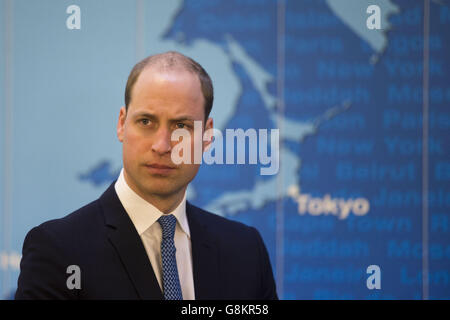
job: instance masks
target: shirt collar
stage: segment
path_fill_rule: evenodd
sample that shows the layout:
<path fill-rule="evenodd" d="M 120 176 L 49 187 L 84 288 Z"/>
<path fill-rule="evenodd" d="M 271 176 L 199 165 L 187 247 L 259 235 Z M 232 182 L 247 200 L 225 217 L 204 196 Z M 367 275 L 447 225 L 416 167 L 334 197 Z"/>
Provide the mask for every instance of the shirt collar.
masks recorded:
<path fill-rule="evenodd" d="M 122 168 L 119 176 L 115 184 L 115 190 L 123 206 L 128 214 L 140 236 L 164 214 L 149 202 L 145 200 L 129 187 L 124 177 L 123 168 Z M 186 191 L 183 198 L 183 199 L 177 207 L 171 212 L 176 218 L 183 232 L 190 238 L 190 232 L 186 214 Z"/>

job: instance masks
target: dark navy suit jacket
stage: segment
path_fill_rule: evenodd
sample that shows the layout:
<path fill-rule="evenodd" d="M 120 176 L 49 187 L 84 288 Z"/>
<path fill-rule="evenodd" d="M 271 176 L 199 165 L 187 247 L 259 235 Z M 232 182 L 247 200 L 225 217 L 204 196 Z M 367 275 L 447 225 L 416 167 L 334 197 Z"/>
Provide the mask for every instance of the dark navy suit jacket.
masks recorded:
<path fill-rule="evenodd" d="M 27 235 L 24 241 L 16 299 L 163 299 L 163 295 L 140 237 L 116 194 L 113 183 L 98 199 L 63 218 L 46 222 L 32 229 Z M 186 210 L 191 236 L 194 286 L 196 299 L 278 299 L 271 266 L 267 251 L 261 236 L 255 228 L 212 214 L 194 206 L 187 202 Z M 69 289 L 66 283 L 72 272 L 66 273 L 69 265 L 79 265 L 81 278 L 81 289 Z"/>

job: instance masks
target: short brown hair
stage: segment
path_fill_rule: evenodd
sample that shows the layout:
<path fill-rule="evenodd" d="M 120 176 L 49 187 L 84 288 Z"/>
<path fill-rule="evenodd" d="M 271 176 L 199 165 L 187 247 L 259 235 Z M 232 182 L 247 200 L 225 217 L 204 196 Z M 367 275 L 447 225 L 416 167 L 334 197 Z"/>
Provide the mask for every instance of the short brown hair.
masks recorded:
<path fill-rule="evenodd" d="M 132 98 L 131 95 L 133 87 L 142 71 L 147 67 L 154 65 L 163 68 L 180 67 L 197 75 L 200 81 L 202 93 L 205 101 L 204 105 L 205 109 L 205 121 L 208 118 L 212 108 L 214 96 L 212 82 L 210 77 L 200 64 L 191 58 L 184 55 L 178 52 L 172 51 L 149 56 L 137 63 L 130 72 L 127 82 L 125 92 L 125 107 L 127 111 Z"/>

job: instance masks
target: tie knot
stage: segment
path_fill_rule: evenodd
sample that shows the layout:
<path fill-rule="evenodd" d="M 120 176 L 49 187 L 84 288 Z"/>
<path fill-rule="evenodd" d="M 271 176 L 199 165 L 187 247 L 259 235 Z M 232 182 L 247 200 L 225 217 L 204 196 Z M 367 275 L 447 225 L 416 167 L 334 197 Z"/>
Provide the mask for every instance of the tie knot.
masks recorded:
<path fill-rule="evenodd" d="M 171 214 L 169 215 L 162 215 L 158 220 L 159 224 L 161 225 L 162 231 L 162 237 L 165 238 L 169 238 L 173 239 L 175 230 L 176 222 L 177 221 L 175 216 Z"/>

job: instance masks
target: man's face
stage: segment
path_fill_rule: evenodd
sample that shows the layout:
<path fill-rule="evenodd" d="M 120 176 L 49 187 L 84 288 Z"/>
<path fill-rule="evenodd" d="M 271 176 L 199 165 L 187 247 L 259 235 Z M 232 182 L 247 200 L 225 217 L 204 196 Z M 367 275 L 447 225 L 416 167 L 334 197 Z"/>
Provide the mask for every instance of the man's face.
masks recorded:
<path fill-rule="evenodd" d="M 125 179 L 132 189 L 143 197 L 169 197 L 184 192 L 187 186 L 197 173 L 199 168 L 199 164 L 185 164 L 175 165 L 171 160 L 171 151 L 178 142 L 171 142 L 171 135 L 174 130 L 181 128 L 187 129 L 191 135 L 191 154 L 194 154 L 194 121 L 204 121 L 205 112 L 204 107 L 204 99 L 201 89 L 201 85 L 197 75 L 183 70 L 166 70 L 160 71 L 150 67 L 142 71 L 136 82 L 132 91 L 131 102 L 127 112 L 123 106 L 120 111 L 117 130 L 118 138 L 123 144 L 123 160 Z M 212 119 L 208 118 L 204 129 L 212 129 Z M 202 145 L 204 150 L 209 142 L 198 140 L 197 144 Z"/>

